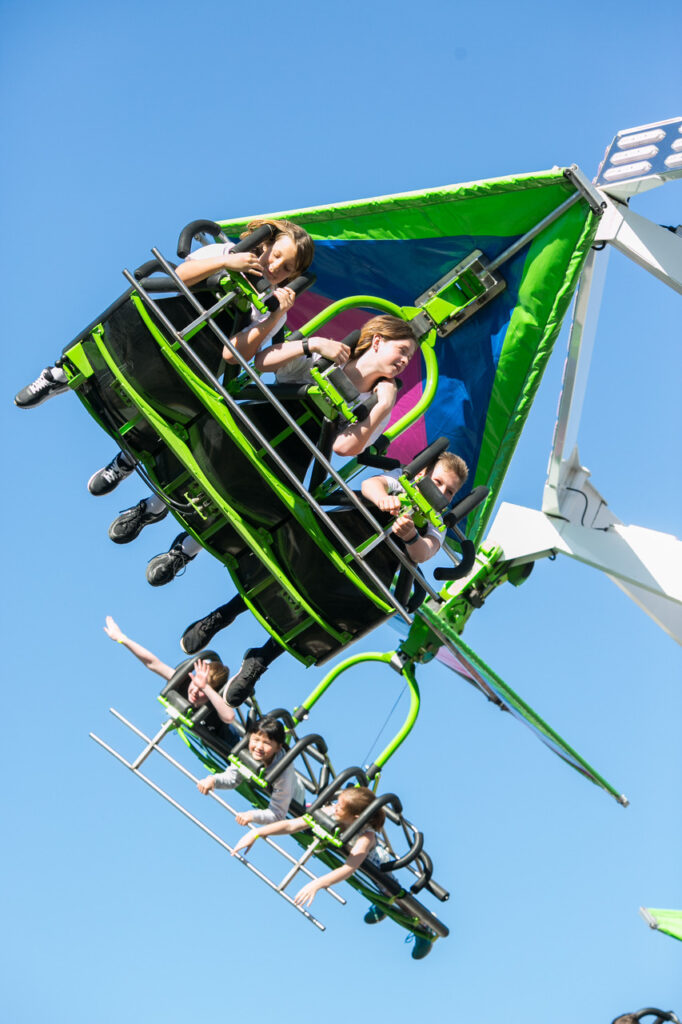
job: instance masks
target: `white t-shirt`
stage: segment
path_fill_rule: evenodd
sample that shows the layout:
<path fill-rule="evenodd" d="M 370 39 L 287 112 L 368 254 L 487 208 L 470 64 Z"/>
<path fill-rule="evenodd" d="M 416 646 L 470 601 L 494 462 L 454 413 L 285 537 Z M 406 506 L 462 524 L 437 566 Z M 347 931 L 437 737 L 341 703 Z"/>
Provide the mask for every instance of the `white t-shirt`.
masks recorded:
<path fill-rule="evenodd" d="M 306 383 L 312 380 L 309 370 L 323 359 L 317 352 L 309 357 L 302 355 L 296 356 L 276 370 L 276 378 L 278 383 Z M 382 434 L 390 419 L 390 410 L 379 422 L 370 436 L 366 443 L 365 448 L 369 447 Z M 340 416 L 337 422 L 337 433 L 342 433 L 347 427 L 347 422 Z M 372 392 L 361 392 L 359 396 L 359 402 L 369 398 Z"/>
<path fill-rule="evenodd" d="M 229 255 L 236 243 L 229 242 L 227 243 L 212 243 L 191 252 L 186 259 L 191 262 Z M 283 316 L 261 342 L 260 348 L 272 341 L 274 337 L 284 326 L 286 322 L 286 316 Z M 262 313 L 255 306 L 251 305 L 251 326 L 261 323 L 271 315 L 269 312 Z"/>

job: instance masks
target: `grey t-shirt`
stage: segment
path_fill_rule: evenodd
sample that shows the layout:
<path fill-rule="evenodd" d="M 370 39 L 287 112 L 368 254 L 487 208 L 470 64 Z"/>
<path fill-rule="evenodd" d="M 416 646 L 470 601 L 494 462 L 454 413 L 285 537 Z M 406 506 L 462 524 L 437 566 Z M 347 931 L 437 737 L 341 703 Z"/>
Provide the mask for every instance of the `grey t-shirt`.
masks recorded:
<path fill-rule="evenodd" d="M 290 764 L 274 783 L 269 808 L 251 811 L 251 821 L 259 825 L 268 824 L 286 818 L 290 803 L 295 798 L 300 804 L 305 804 L 305 790 L 295 771 L 293 764 Z M 214 775 L 215 789 L 234 789 L 243 781 L 243 777 L 235 766 L 231 766 L 223 772 Z M 275 756 L 269 766 L 273 768 L 284 755 L 285 751 L 281 749 Z"/>

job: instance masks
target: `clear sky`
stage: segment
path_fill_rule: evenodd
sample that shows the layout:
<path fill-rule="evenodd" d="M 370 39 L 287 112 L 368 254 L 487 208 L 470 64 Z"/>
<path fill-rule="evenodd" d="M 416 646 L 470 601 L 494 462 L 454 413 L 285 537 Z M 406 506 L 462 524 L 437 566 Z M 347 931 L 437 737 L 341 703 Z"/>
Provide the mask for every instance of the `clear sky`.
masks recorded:
<path fill-rule="evenodd" d="M 4 488 L 5 836 L 2 846 L 2 1018 L 13 1024 L 99 1024 L 276 1015 L 282 1023 L 324 1015 L 329 1024 L 382 1013 L 396 1022 L 442 1018 L 481 1024 L 607 1024 L 618 1013 L 651 1004 L 682 1012 L 681 946 L 645 928 L 637 906 L 682 907 L 680 720 L 682 693 L 679 648 L 603 577 L 570 561 L 540 564 L 525 587 L 498 591 L 467 628 L 465 640 L 632 802 L 625 810 L 554 757 L 524 729 L 438 665 L 419 672 L 424 708 L 414 732 L 383 778 L 423 832 L 450 901 L 434 907 L 452 931 L 421 964 L 411 961 L 402 931 L 388 922 L 370 929 L 361 920 L 366 904 L 352 893 L 344 909 L 320 893 L 313 907 L 328 929 L 321 935 L 122 769 L 87 737 L 91 729 L 131 754 L 134 749 L 107 710 L 111 704 L 149 731 L 163 721 L 154 678 L 101 632 L 106 613 L 168 662 L 180 661 L 181 630 L 231 593 L 223 568 L 203 556 L 173 585 L 152 592 L 143 568 L 175 535 L 169 522 L 122 549 L 107 541 L 107 523 L 140 496 L 134 481 L 95 501 L 84 488 L 89 475 L 113 455 L 108 439 L 69 395 L 29 413 L 13 408 L 11 398 L 126 286 L 119 272 L 147 260 L 152 244 L 171 257 L 179 228 L 196 217 L 225 218 L 577 164 L 591 177 L 616 130 L 681 114 L 680 5 L 668 0 L 646 8 L 632 2 L 572 5 L 422 2 L 272 3 L 94 3 L 6 0 L 0 5 L 3 110 L 2 203 L 5 359 L 3 417 L 7 468 Z M 680 298 L 615 253 L 611 257 L 580 438 L 581 459 L 620 519 L 680 535 Z M 397 694 L 396 677 L 357 673 L 324 702 L 310 724 L 327 736 L 337 765 L 363 760 Z M 565 350 L 564 329 L 503 489 L 503 499 L 537 507 L 541 498 Z M 323 675 L 282 658 L 258 690 L 262 704 L 295 706 Z M 682 221 L 679 182 L 633 201 L 634 209 L 664 225 Z M 260 631 L 244 621 L 215 644 L 233 667 Z M 175 791 L 196 811 L 209 803 L 181 781 Z M 390 651 L 396 635 L 384 627 L 366 647 Z M 240 831 L 225 814 L 211 817 L 230 840 Z"/>

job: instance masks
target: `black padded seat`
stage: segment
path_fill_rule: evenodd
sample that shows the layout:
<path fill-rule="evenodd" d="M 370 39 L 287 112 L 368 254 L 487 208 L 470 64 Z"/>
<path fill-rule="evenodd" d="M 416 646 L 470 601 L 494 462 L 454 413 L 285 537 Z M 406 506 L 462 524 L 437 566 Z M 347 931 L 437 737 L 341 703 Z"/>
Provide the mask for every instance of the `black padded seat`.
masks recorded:
<path fill-rule="evenodd" d="M 167 361 L 132 301 L 128 300 L 113 310 L 102 324 L 104 331 L 103 339 L 125 376 L 150 404 L 161 412 L 169 412 L 189 420 L 201 413 L 204 407 Z M 187 342 L 204 362 L 212 373 L 218 374 L 222 366 L 222 346 L 209 327 L 204 327 Z M 183 295 L 156 299 L 158 306 L 176 328 L 182 328 L 197 317 L 197 313 Z M 229 338 L 243 326 L 243 315 L 224 309 L 214 320 Z M 197 375 L 202 376 L 183 351 L 179 349 L 178 354 Z M 164 334 L 164 329 L 151 312 L 150 317 Z"/>
<path fill-rule="evenodd" d="M 277 528 L 273 536 L 273 553 L 283 571 L 321 618 L 340 631 L 355 637 L 388 617 L 360 591 L 351 580 L 336 569 L 304 528 L 295 519 L 288 519 Z M 291 601 L 275 583 L 259 591 L 252 599 L 254 605 L 281 636 L 306 617 L 306 613 L 291 605 Z M 317 661 L 324 660 L 343 646 L 315 623 L 311 623 L 305 630 L 289 641 L 294 650 Z M 332 511 L 331 517 L 355 547 L 372 534 L 371 527 L 356 509 Z M 390 585 L 400 564 L 396 556 L 385 544 L 380 544 L 367 557 L 368 564 L 386 586 Z M 268 575 L 256 558 L 246 557 L 239 562 L 235 574 L 246 591 L 255 587 Z M 323 524 L 322 530 L 342 556 L 346 552 Z M 372 591 L 375 587 L 354 564 L 355 571 Z M 379 513 L 378 520 L 389 522 L 392 517 Z"/>
<path fill-rule="evenodd" d="M 217 421 L 206 413 L 190 426 L 190 444 L 194 457 L 204 473 L 231 506 L 251 523 L 269 528 L 276 526 L 290 513 L 253 465 Z M 298 479 L 303 480 L 312 459 L 310 451 L 296 435 L 291 433 L 276 444 L 276 451 Z M 269 442 L 285 429 L 285 424 L 278 412 L 267 403 L 246 402 L 241 405 L 255 426 Z M 314 443 L 318 441 L 321 428 L 319 415 L 308 416 L 301 428 Z M 286 404 L 287 410 L 295 419 L 308 412 L 306 403 L 295 401 Z M 284 475 L 269 457 L 265 456 L 262 463 L 292 490 Z M 259 451 L 259 443 L 247 428 L 241 428 L 242 435 Z"/>

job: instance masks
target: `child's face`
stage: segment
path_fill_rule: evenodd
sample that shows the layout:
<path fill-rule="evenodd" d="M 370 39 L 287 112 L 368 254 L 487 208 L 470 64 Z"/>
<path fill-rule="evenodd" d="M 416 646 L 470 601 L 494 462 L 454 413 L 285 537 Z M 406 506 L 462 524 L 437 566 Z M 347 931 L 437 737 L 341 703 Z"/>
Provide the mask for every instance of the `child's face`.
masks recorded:
<path fill-rule="evenodd" d="M 349 809 L 347 805 L 347 799 L 343 791 L 339 796 L 335 805 L 333 805 L 332 812 L 334 818 L 340 825 L 349 826 L 358 816 Z"/>
<path fill-rule="evenodd" d="M 249 751 L 255 760 L 269 764 L 276 754 L 280 749 L 280 744 L 263 733 L 259 732 L 255 732 L 250 734 L 248 745 Z"/>
<path fill-rule="evenodd" d="M 192 677 L 193 672 L 190 677 L 187 694 L 187 699 L 192 706 L 197 707 L 206 703 L 208 699 L 205 695 L 203 689 L 198 686 Z"/>
<path fill-rule="evenodd" d="M 297 252 L 296 246 L 292 239 L 285 235 L 282 235 L 266 246 L 260 258 L 260 262 L 266 276 L 273 285 L 278 285 L 292 276 L 296 270 Z"/>
<path fill-rule="evenodd" d="M 394 378 L 405 369 L 415 351 L 415 342 L 410 338 L 391 340 L 384 339 L 381 335 L 375 334 L 373 341 L 373 345 L 380 361 L 380 367 L 385 376 Z"/>
<path fill-rule="evenodd" d="M 430 478 L 444 497 L 446 497 L 448 502 L 452 499 L 461 486 L 461 482 L 457 474 L 438 463 L 437 462 L 430 474 Z"/>

